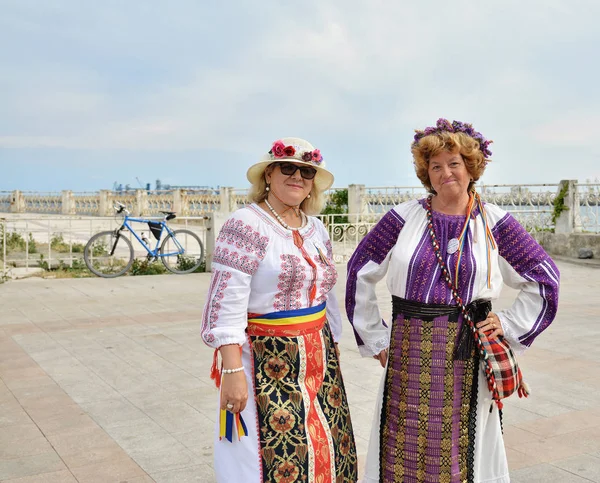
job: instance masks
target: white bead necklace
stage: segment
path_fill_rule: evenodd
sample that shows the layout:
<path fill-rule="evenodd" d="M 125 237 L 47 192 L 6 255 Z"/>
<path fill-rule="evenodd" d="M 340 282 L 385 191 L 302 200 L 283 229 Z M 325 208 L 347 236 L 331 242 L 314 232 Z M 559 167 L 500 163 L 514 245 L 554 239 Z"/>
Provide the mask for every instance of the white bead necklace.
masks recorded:
<path fill-rule="evenodd" d="M 281 217 L 270 204 L 266 198 L 265 203 L 271 212 L 280 224 L 285 228 L 292 231 L 297 231 L 305 227 L 307 222 L 307 218 L 305 214 L 300 210 L 301 217 L 302 221 L 302 225 L 298 228 L 290 227 Z"/>

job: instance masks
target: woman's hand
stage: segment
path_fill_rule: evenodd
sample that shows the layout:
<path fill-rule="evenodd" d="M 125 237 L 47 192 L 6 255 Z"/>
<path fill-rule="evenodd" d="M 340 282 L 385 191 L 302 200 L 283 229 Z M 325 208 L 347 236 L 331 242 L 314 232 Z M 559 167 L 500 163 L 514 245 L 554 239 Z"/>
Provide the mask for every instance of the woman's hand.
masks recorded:
<path fill-rule="evenodd" d="M 244 370 L 232 373 L 221 372 L 221 385 L 220 408 L 225 409 L 233 413 L 241 412 L 245 408 L 248 398 L 248 389 Z M 220 351 L 222 359 L 223 369 L 236 369 L 242 367 L 241 349 L 239 345 L 235 344 L 225 345 L 220 347 Z"/>
<path fill-rule="evenodd" d="M 220 408 L 225 409 L 233 413 L 241 412 L 246 406 L 248 398 L 248 390 L 245 372 L 243 371 L 230 374 L 222 373 L 221 386 Z"/>
<path fill-rule="evenodd" d="M 476 326 L 482 334 L 492 331 L 486 336 L 490 340 L 496 339 L 499 336 L 504 336 L 504 334 L 500 320 L 498 316 L 490 311 L 486 319 L 477 323 Z"/>
<path fill-rule="evenodd" d="M 373 356 L 374 359 L 379 360 L 381 366 L 385 368 L 387 361 L 388 356 L 388 352 L 387 349 L 383 349 L 378 355 Z"/>

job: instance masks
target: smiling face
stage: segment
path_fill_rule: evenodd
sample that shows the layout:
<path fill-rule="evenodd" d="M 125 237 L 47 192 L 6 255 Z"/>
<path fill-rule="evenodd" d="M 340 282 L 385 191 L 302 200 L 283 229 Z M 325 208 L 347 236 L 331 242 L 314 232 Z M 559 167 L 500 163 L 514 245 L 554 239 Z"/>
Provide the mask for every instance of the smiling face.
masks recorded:
<path fill-rule="evenodd" d="M 430 158 L 428 168 L 428 173 L 431 184 L 437 195 L 448 200 L 455 199 L 462 199 L 468 192 L 468 188 L 471 180 L 471 176 L 462 157 L 458 151 L 450 152 L 444 151 Z"/>
<path fill-rule="evenodd" d="M 284 203 L 289 206 L 298 206 L 309 194 L 313 186 L 313 179 L 307 179 L 303 178 L 299 169 L 290 175 L 286 175 L 282 173 L 280 165 L 276 163 L 274 165 L 270 165 L 265 172 L 266 179 L 270 186 L 271 191 Z M 285 164 L 293 164 L 299 168 L 307 165 L 299 163 L 287 163 Z"/>

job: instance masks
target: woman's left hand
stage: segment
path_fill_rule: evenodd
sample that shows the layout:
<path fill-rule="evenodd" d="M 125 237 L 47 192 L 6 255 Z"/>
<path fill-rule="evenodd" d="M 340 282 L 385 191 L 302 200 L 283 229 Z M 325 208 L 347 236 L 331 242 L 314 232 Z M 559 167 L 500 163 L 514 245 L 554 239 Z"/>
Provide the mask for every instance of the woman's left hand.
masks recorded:
<path fill-rule="evenodd" d="M 491 331 L 486 337 L 491 340 L 495 339 L 499 336 L 504 336 L 504 334 L 500 320 L 498 316 L 490 311 L 486 319 L 477 323 L 476 326 L 482 334 Z"/>

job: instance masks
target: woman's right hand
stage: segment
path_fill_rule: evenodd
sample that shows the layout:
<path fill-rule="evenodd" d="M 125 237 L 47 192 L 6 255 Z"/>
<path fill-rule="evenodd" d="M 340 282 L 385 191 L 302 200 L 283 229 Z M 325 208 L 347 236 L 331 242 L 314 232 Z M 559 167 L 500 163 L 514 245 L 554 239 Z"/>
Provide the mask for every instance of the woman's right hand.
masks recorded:
<path fill-rule="evenodd" d="M 380 361 L 381 366 L 385 368 L 387 361 L 388 354 L 387 349 L 383 349 L 378 355 L 374 355 L 373 358 Z"/>
<path fill-rule="evenodd" d="M 248 390 L 245 372 L 241 370 L 241 372 L 232 373 L 230 374 L 222 373 L 221 382 L 221 387 L 220 408 L 235 413 L 241 412 L 246 406 L 248 398 Z M 228 404 L 233 406 L 233 408 L 226 407 Z"/>

